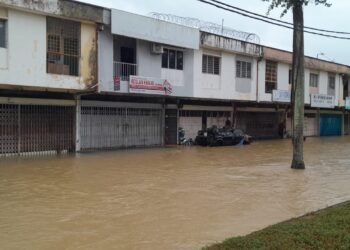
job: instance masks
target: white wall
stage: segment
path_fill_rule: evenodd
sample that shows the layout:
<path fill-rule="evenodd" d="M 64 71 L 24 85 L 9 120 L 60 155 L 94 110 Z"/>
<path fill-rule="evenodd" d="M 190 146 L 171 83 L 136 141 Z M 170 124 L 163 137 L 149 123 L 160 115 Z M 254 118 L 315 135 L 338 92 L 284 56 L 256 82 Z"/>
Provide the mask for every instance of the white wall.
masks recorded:
<path fill-rule="evenodd" d="M 151 47 L 152 43 L 147 41 L 137 40 L 137 48 L 136 55 L 138 67 L 138 75 L 140 76 L 153 77 L 167 80 L 171 83 L 173 88 L 173 92 L 172 96 L 191 97 L 193 96 L 193 58 L 194 54 L 192 49 L 184 49 L 183 66 L 183 70 L 168 69 L 164 69 L 161 67 L 162 57 L 160 54 L 155 54 L 151 53 Z M 172 48 L 176 49 L 176 47 L 172 47 Z"/>
<path fill-rule="evenodd" d="M 319 94 L 327 95 L 328 93 L 328 73 L 329 72 L 306 69 L 305 72 L 305 103 L 310 104 L 310 90 L 313 89 L 309 87 L 310 73 L 313 73 L 318 74 L 319 77 L 318 88 L 316 92 Z M 342 94 L 343 91 L 341 90 L 342 86 L 342 80 L 340 75 L 339 74 L 335 74 L 335 105 L 338 106 L 341 104 Z"/>
<path fill-rule="evenodd" d="M 328 74 L 325 72 L 318 72 L 319 78 L 319 94 L 322 94 L 327 95 L 328 79 Z"/>
<path fill-rule="evenodd" d="M 338 92 L 336 88 L 336 96 L 338 93 L 339 99 L 338 103 L 340 107 L 346 106 L 345 105 L 345 100 L 343 99 L 344 91 L 344 85 L 343 78 L 339 75 L 337 75 L 336 78 L 336 87 L 337 85 L 337 81 L 338 83 Z"/>
<path fill-rule="evenodd" d="M 169 80 L 173 86 L 184 86 L 184 72 L 183 70 L 171 69 L 162 68 L 161 71 L 161 78 L 164 79 L 169 79 Z"/>
<path fill-rule="evenodd" d="M 0 70 L 4 70 L 8 68 L 8 49 L 6 48 L 0 48 Z"/>
<path fill-rule="evenodd" d="M 258 102 L 272 102 L 272 95 L 265 92 L 265 68 L 266 62 L 264 59 L 258 62 L 257 58 L 239 55 L 234 53 L 222 50 L 214 50 L 206 48 L 194 49 L 183 49 L 184 53 L 184 70 L 163 69 L 161 66 L 161 55 L 151 53 L 151 48 L 152 42 L 144 40 L 136 39 L 136 53 L 137 75 L 144 77 L 151 77 L 169 80 L 174 89 L 173 96 L 228 100 L 257 101 L 257 80 L 258 82 Z M 101 90 L 106 91 L 113 91 L 113 76 L 112 63 L 113 47 L 113 36 L 108 34 L 100 37 L 101 50 L 100 59 L 100 70 Z M 220 75 L 215 75 L 202 73 L 202 54 L 212 55 L 220 57 Z M 277 68 L 277 89 L 282 90 L 290 90 L 289 79 L 289 71 L 291 65 L 284 63 L 278 63 Z M 252 64 L 251 79 L 236 78 L 236 60 L 249 60 Z M 328 72 L 318 72 L 319 76 L 319 93 L 327 94 L 328 80 Z M 305 68 L 305 104 L 310 104 L 310 99 L 309 78 L 310 70 Z M 339 102 L 338 94 L 340 93 L 339 85 L 340 79 L 338 74 L 336 77 L 336 103 Z M 128 92 L 127 86 L 128 82 L 122 82 L 121 92 Z M 241 87 L 245 84 L 250 85 L 246 89 Z M 164 45 L 174 48 L 172 45 Z"/>
<path fill-rule="evenodd" d="M 108 92 L 110 91 L 114 91 L 113 70 L 113 36 L 108 29 L 103 30 L 105 31 L 100 31 L 98 34 L 98 59 L 99 63 L 98 68 L 99 83 L 98 87 L 99 91 L 104 91 Z"/>
<path fill-rule="evenodd" d="M 310 70 L 306 68 L 305 71 L 305 77 L 304 75 L 305 79 L 304 78 L 305 82 L 305 88 L 304 92 L 305 100 L 304 99 L 305 104 L 309 104 L 311 103 L 310 94 L 310 83 L 309 85 L 310 79 L 310 72 L 311 72 Z"/>
<path fill-rule="evenodd" d="M 277 78 L 278 80 L 277 85 L 277 89 L 282 90 L 289 90 L 289 72 L 290 66 L 287 64 L 279 63 L 278 66 Z"/>
<path fill-rule="evenodd" d="M 151 17 L 144 16 L 131 13 L 119 10 L 112 9 L 112 32 L 113 34 L 125 36 L 149 41 L 159 43 L 165 44 L 192 49 L 198 49 L 199 45 L 199 30 L 197 29 L 172 23 L 158 20 Z"/>
<path fill-rule="evenodd" d="M 203 49 L 195 51 L 194 61 L 194 97 L 202 98 L 225 99 L 237 100 L 256 101 L 256 73 L 257 61 L 255 58 L 238 56 L 232 53 Z M 220 57 L 220 74 L 218 75 L 202 73 L 202 54 L 216 56 Z M 252 65 L 251 79 L 240 79 L 236 78 L 236 59 L 242 60 L 242 59 L 250 61 Z M 238 81 L 243 82 L 250 85 L 250 92 L 242 91 L 237 91 L 237 87 L 236 85 Z"/>
<path fill-rule="evenodd" d="M 7 69 L 8 65 L 7 66 L 8 62 L 7 61 L 8 57 L 7 52 L 8 54 L 8 49 L 6 48 L 0 48 L 0 69 Z M 6 20 L 7 20 L 8 16 L 7 11 L 6 9 L 0 7 L 0 18 Z M 6 39 L 5 42 L 6 43 L 7 43 Z"/>
<path fill-rule="evenodd" d="M 310 93 L 316 92 L 319 94 L 323 94 L 327 95 L 328 91 L 328 72 L 313 70 L 306 68 L 305 71 L 305 104 L 310 104 Z M 290 90 L 289 81 L 289 70 L 291 67 L 291 65 L 283 63 L 278 63 L 277 68 L 277 90 Z M 266 61 L 262 60 L 259 64 L 259 73 L 258 71 L 259 79 L 259 102 L 272 102 L 272 95 L 265 92 L 265 73 Z M 339 97 L 342 92 L 342 80 L 340 75 L 336 73 L 335 96 L 335 103 L 337 107 L 340 104 L 344 105 Z M 310 88 L 309 81 L 310 83 L 310 73 L 314 73 L 319 75 L 319 80 L 318 89 Z"/>
<path fill-rule="evenodd" d="M 334 75 L 336 76 L 335 81 L 335 105 L 337 106 L 341 106 L 340 103 L 341 105 L 341 101 L 343 98 L 343 93 L 341 92 L 344 92 L 339 90 L 343 88 L 342 85 L 342 80 L 340 75 L 338 74 Z"/>
<path fill-rule="evenodd" d="M 184 65 L 183 70 L 165 69 L 161 68 L 161 62 L 162 58 L 161 54 L 157 54 L 151 53 L 151 47 L 152 43 L 144 40 L 136 40 L 136 53 L 137 75 L 141 77 L 149 77 L 168 80 L 172 84 L 173 90 L 172 96 L 193 97 L 193 77 L 194 51 L 190 49 L 183 49 L 183 63 Z M 114 92 L 113 73 L 113 49 L 113 37 L 108 30 L 99 33 L 99 90 L 103 92 Z M 122 80 L 120 93 L 128 93 L 128 82 Z M 176 49 L 176 47 L 170 47 Z"/>
<path fill-rule="evenodd" d="M 46 17 L 40 15 L 9 9 L 8 12 L 8 49 L 0 51 L 0 57 L 5 57 L 5 59 L 1 59 L 0 66 L 0 84 L 21 86 L 28 87 L 56 88 L 61 89 L 84 89 L 85 87 L 82 77 L 48 74 L 46 72 Z"/>
<path fill-rule="evenodd" d="M 152 54 L 151 51 L 151 45 L 149 42 L 141 40 L 137 40 L 136 61 L 138 65 L 138 74 L 139 76 L 161 78 L 161 58 L 162 58 L 160 54 Z"/>

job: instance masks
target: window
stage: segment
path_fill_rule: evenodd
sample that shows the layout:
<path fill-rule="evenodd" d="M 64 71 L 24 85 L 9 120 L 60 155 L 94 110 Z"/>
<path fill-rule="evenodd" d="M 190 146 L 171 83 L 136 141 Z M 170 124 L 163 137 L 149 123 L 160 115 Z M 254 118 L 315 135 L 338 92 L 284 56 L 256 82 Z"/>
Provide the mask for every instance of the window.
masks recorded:
<path fill-rule="evenodd" d="M 6 31 L 6 20 L 4 20 L 0 19 L 0 48 L 6 48 L 6 34 L 7 36 Z"/>
<path fill-rule="evenodd" d="M 236 64 L 236 77 L 239 78 L 247 78 L 251 79 L 251 63 L 249 62 L 241 61 L 237 61 Z"/>
<path fill-rule="evenodd" d="M 173 50 L 169 50 L 169 61 L 168 68 L 173 69 L 175 69 L 176 61 L 176 52 Z"/>
<path fill-rule="evenodd" d="M 164 49 L 164 51 L 162 55 L 162 68 L 167 68 L 172 69 L 183 70 L 183 52 L 170 49 Z"/>
<path fill-rule="evenodd" d="M 309 83 L 310 87 L 314 87 L 317 88 L 318 86 L 318 74 L 310 73 L 310 79 Z"/>
<path fill-rule="evenodd" d="M 182 70 L 183 68 L 183 53 L 182 51 L 178 51 L 176 52 L 177 54 L 176 60 L 177 64 L 176 62 L 176 67 L 178 70 Z"/>
<path fill-rule="evenodd" d="M 335 74 L 331 73 L 328 73 L 328 87 L 327 94 L 331 96 L 335 96 Z"/>
<path fill-rule="evenodd" d="M 125 47 L 121 46 L 123 47 L 120 47 L 120 61 L 123 63 L 135 64 L 135 57 L 134 48 Z"/>
<path fill-rule="evenodd" d="M 277 88 L 277 62 L 267 60 L 266 63 L 265 82 L 265 93 L 272 93 L 272 89 L 273 90 Z"/>
<path fill-rule="evenodd" d="M 168 66 L 169 64 L 168 59 L 169 57 L 169 53 L 168 49 L 164 49 L 164 51 L 162 55 L 162 68 L 166 68 L 170 67 Z"/>
<path fill-rule="evenodd" d="M 292 73 L 292 69 L 290 69 L 289 72 L 289 83 L 291 86 L 293 77 Z"/>
<path fill-rule="evenodd" d="M 48 73 L 79 76 L 80 45 L 80 23 L 72 21 L 49 17 L 47 17 L 47 71 Z"/>
<path fill-rule="evenodd" d="M 335 90 L 335 74 L 329 73 L 328 76 L 328 88 L 332 90 Z"/>
<path fill-rule="evenodd" d="M 205 73 L 219 75 L 220 73 L 220 58 L 218 57 L 206 55 L 203 55 L 202 60 L 202 72 Z"/>

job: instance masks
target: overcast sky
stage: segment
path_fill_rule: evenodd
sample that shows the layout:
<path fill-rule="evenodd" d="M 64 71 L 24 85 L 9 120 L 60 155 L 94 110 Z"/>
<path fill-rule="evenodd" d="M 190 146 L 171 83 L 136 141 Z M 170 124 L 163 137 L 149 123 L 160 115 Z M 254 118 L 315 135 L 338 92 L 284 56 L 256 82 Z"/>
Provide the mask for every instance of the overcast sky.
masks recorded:
<path fill-rule="evenodd" d="M 224 18 L 224 25 L 231 28 L 252 33 L 256 33 L 260 38 L 261 44 L 286 50 L 292 50 L 292 32 L 289 30 L 251 19 L 207 5 L 196 0 L 82 0 L 82 1 L 106 7 L 119 9 L 144 15 L 148 15 L 151 12 L 156 12 L 173 14 L 181 16 L 198 18 L 205 21 L 210 21 L 220 24 Z M 305 17 L 305 25 L 324 29 L 350 32 L 350 28 L 348 25 L 348 14 L 350 10 L 350 0 L 329 0 L 333 5 L 329 8 L 322 6 L 316 6 L 312 4 L 305 8 L 304 19 Z M 325 56 L 319 55 L 319 58 L 345 64 L 350 64 L 350 40 L 341 40 L 305 34 L 305 51 L 307 55 L 316 57 L 318 53 L 324 53 Z M 268 3 L 261 0 L 221 0 L 232 5 L 265 15 L 268 8 Z M 275 9 L 270 13 L 270 17 L 280 18 L 281 9 Z M 282 20 L 292 22 L 292 17 L 289 12 Z"/>

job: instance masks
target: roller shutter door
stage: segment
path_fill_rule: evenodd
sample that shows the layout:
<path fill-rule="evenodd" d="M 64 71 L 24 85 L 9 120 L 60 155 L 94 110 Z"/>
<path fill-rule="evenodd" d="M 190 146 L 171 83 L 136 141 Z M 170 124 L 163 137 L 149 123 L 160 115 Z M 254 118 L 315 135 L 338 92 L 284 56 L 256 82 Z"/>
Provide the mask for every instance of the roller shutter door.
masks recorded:
<path fill-rule="evenodd" d="M 320 135 L 323 136 L 340 136 L 342 132 L 342 116 L 337 114 L 321 114 L 320 119 Z"/>
<path fill-rule="evenodd" d="M 159 146 L 163 144 L 163 131 L 162 127 L 163 121 L 162 108 L 134 108 L 124 107 L 102 106 L 86 106 L 82 105 L 81 112 L 81 123 L 80 127 L 81 141 L 81 151 L 87 150 L 108 149 L 121 148 L 140 147 Z"/>
<path fill-rule="evenodd" d="M 268 112 L 239 112 L 237 115 L 237 125 L 236 127 L 243 130 L 248 134 L 253 136 L 257 139 L 262 139 L 277 138 L 279 137 L 278 133 L 278 129 L 279 121 L 278 113 Z"/>

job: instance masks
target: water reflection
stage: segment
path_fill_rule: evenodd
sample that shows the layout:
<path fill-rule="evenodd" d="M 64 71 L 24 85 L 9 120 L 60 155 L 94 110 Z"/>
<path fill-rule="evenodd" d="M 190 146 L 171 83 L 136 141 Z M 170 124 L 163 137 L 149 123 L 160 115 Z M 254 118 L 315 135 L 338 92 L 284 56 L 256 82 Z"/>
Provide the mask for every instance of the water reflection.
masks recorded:
<path fill-rule="evenodd" d="M 271 141 L 257 142 L 249 146 L 239 147 L 203 148 L 199 147 L 124 151 L 52 158 L 6 159 L 0 161 L 0 241 L 3 249 L 168 249 L 197 249 L 207 244 L 235 235 L 245 234 L 276 222 L 300 215 L 307 212 L 350 199 L 350 161 L 349 154 L 350 138 L 308 139 L 305 146 L 307 170 L 303 171 L 290 170 L 291 141 Z"/>

